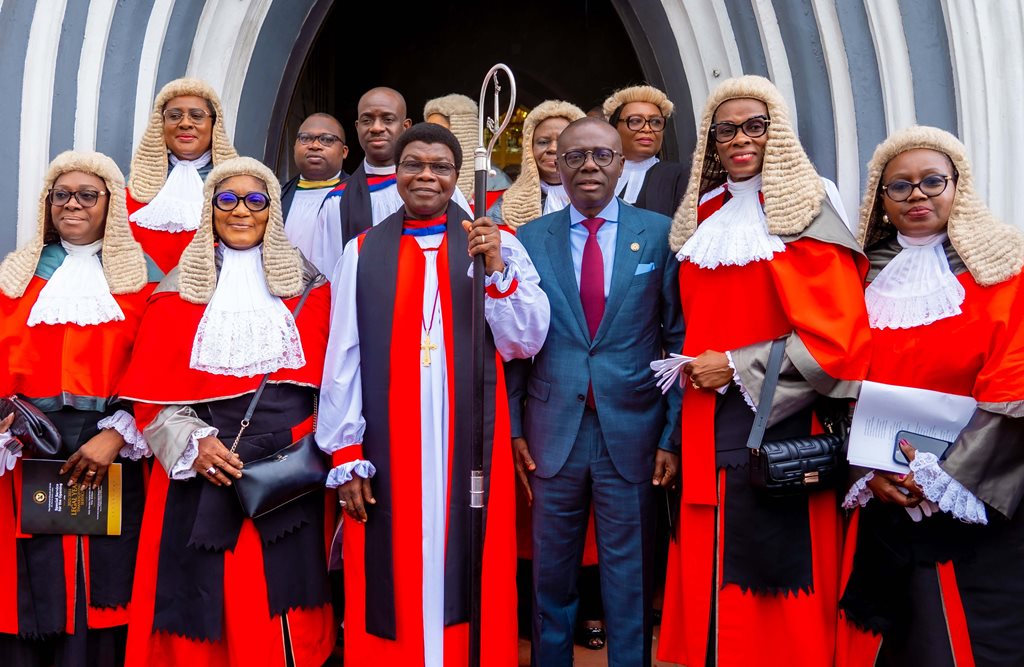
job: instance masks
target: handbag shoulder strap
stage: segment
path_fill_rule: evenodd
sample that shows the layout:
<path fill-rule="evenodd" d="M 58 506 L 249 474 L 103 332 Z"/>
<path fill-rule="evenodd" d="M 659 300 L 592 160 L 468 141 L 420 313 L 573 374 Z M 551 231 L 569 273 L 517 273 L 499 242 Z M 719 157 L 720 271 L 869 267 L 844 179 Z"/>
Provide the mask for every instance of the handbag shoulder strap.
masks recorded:
<path fill-rule="evenodd" d="M 747 441 L 747 448 L 755 450 L 760 448 L 770 415 L 775 392 L 779 379 L 785 347 L 785 338 L 780 338 L 773 341 L 771 346 L 764 379 L 761 389 L 756 413 L 753 425 Z"/>
<path fill-rule="evenodd" d="M 259 385 L 251 400 L 241 423 L 241 427 L 235 439 L 230 451 L 234 454 L 243 433 L 249 424 L 270 377 L 271 373 L 268 373 L 263 376 Z M 322 275 L 317 275 L 310 280 L 306 285 L 299 301 L 292 313 L 293 319 L 297 319 L 307 299 L 313 288 L 323 277 Z"/>

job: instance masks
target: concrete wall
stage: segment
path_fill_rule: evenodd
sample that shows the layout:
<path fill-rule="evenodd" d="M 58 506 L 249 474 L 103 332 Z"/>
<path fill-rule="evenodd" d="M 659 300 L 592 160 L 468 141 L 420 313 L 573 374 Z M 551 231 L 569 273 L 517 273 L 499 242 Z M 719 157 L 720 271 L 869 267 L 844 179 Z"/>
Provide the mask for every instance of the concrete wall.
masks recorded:
<path fill-rule="evenodd" d="M 960 135 L 970 151 L 980 191 L 1000 217 L 1023 228 L 1021 192 L 1012 185 L 1018 149 L 1024 145 L 1024 123 L 1017 119 L 1024 104 L 1024 0 L 611 0 L 625 23 L 650 79 L 666 85 L 679 106 L 676 136 L 682 150 L 692 144 L 693 128 L 708 92 L 724 78 L 748 72 L 772 77 L 793 107 L 801 138 L 821 173 L 837 181 L 849 213 L 857 210 L 864 167 L 875 145 L 892 131 L 916 122 L 939 126 Z M 95 149 L 109 154 L 125 169 L 146 121 L 154 93 L 169 80 L 184 75 L 203 77 L 221 91 L 229 130 L 241 154 L 263 157 L 279 88 L 302 60 L 293 54 L 294 46 L 313 34 L 332 0 L 0 0 L 0 80 L 6 85 L 0 108 L 9 130 L 0 135 L 0 253 L 31 237 L 40 180 L 50 159 L 65 149 Z"/>

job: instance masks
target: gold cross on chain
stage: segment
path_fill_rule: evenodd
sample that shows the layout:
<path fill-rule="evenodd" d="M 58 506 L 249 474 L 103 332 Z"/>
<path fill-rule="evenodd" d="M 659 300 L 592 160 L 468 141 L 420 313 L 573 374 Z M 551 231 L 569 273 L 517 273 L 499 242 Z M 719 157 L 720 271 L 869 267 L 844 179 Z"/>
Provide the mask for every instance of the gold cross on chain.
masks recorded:
<path fill-rule="evenodd" d="M 431 351 L 439 349 L 437 345 L 431 343 L 429 333 L 427 333 L 420 347 L 423 352 L 422 359 L 422 365 L 428 368 L 431 364 Z"/>

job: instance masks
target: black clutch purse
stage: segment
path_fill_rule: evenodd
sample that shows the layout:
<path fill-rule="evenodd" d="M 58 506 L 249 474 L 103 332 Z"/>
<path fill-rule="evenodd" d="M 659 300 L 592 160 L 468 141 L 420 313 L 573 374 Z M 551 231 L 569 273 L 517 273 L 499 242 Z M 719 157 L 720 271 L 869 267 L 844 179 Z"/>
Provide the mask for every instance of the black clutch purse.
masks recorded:
<path fill-rule="evenodd" d="M 16 395 L 0 398 L 0 419 L 4 419 L 13 412 L 15 416 L 9 432 L 18 439 L 22 446 L 27 448 L 30 456 L 36 458 L 51 458 L 57 455 L 61 446 L 61 437 L 55 426 L 44 413 L 32 404 Z"/>
<path fill-rule="evenodd" d="M 287 447 L 270 456 L 247 463 L 244 467 L 242 477 L 233 481 L 236 493 L 244 512 L 251 518 L 256 518 L 316 490 L 323 490 L 329 471 L 329 466 L 325 456 L 316 444 L 314 434 L 310 433 Z"/>
<path fill-rule="evenodd" d="M 316 490 L 323 490 L 330 468 L 326 456 L 316 444 L 314 434 L 311 433 L 272 455 L 246 463 L 241 477 L 235 480 L 233 484 L 237 496 L 245 514 L 251 518 L 259 517 Z M 265 374 L 249 405 L 231 449 L 234 454 L 244 432 L 248 426 L 268 381 L 270 374 Z M 301 299 L 292 314 L 296 319 L 319 276 L 307 284 Z M 316 421 L 317 410 L 314 398 L 314 430 Z"/>
<path fill-rule="evenodd" d="M 777 339 L 772 344 L 754 423 L 747 444 L 749 451 L 749 476 L 751 485 L 772 496 L 790 496 L 821 488 L 835 487 L 841 474 L 841 455 L 848 430 L 849 404 L 845 401 L 839 401 L 823 414 L 818 413 L 828 433 L 763 442 L 763 438 L 780 373 L 785 344 L 784 339 Z"/>

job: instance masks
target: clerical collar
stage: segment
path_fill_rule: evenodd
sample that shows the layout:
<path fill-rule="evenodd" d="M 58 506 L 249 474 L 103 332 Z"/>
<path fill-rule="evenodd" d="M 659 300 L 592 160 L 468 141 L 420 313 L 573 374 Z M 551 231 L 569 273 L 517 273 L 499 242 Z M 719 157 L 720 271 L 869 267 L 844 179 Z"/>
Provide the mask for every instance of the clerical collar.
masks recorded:
<path fill-rule="evenodd" d="M 438 217 L 427 219 L 419 219 L 405 218 L 403 225 L 403 235 L 424 236 L 446 232 L 447 212 Z"/>
<path fill-rule="evenodd" d="M 317 189 L 332 188 L 340 182 L 340 171 L 333 177 L 326 180 L 307 180 L 300 176 L 296 187 L 301 190 L 312 190 Z"/>
<path fill-rule="evenodd" d="M 364 158 L 363 165 L 365 173 L 369 175 L 392 175 L 396 173 L 396 167 L 394 164 L 385 166 L 376 166 L 370 165 Z"/>

